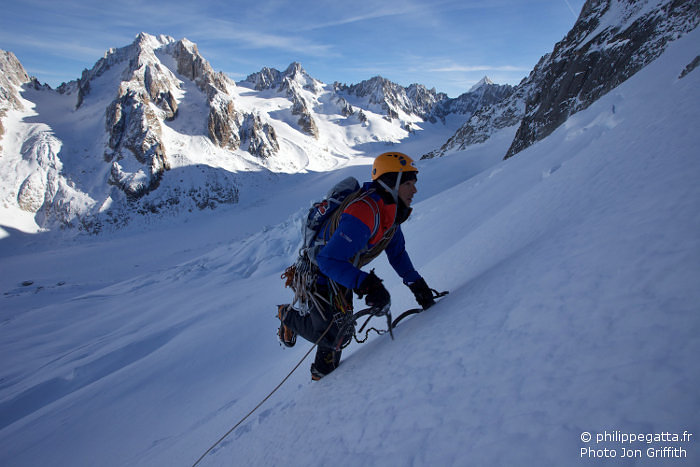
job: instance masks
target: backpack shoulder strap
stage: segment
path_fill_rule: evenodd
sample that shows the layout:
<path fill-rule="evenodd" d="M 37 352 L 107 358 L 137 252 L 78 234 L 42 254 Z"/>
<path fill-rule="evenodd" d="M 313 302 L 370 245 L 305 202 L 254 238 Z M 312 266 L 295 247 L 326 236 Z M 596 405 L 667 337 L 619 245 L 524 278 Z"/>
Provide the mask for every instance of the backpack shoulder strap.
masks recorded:
<path fill-rule="evenodd" d="M 352 211 L 349 213 L 358 218 L 370 228 L 370 239 L 374 237 L 379 230 L 380 222 L 380 212 L 378 203 L 370 196 L 370 192 L 365 192 L 349 203 L 342 212 Z M 354 209 L 350 209 L 351 206 L 360 203 L 369 208 L 369 212 L 362 206 L 358 206 Z"/>

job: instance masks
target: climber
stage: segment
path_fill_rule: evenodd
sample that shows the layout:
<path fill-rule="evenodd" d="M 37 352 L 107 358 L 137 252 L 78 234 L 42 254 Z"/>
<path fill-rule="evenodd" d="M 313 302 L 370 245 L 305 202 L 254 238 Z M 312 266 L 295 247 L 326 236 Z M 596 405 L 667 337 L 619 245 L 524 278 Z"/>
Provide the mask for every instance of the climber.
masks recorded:
<path fill-rule="evenodd" d="M 401 225 L 410 216 L 413 197 L 417 191 L 416 185 L 418 171 L 410 157 L 397 151 L 378 155 L 373 164 L 371 182 L 367 182 L 355 193 L 348 205 L 338 209 L 339 220 L 334 230 L 328 221 L 319 231 L 317 240 L 323 245 L 315 256 L 318 272 L 311 287 L 317 299 L 304 314 L 290 305 L 279 305 L 278 316 L 281 322 L 278 334 L 281 342 L 290 347 L 294 345 L 297 334 L 311 342 L 316 342 L 325 331 L 325 337 L 319 341 L 315 359 L 311 366 L 312 380 L 318 380 L 338 368 L 343 347 L 351 339 L 354 328 L 347 325 L 347 318 L 352 315 L 352 291 L 364 299 L 366 304 L 376 310 L 388 311 L 391 296 L 373 270 L 368 273 L 359 269 L 382 251 L 386 253 L 390 264 L 410 289 L 421 307 L 426 309 L 434 304 L 433 292 L 415 269 L 406 250 Z M 350 332 L 339 337 L 341 330 L 349 328 Z"/>

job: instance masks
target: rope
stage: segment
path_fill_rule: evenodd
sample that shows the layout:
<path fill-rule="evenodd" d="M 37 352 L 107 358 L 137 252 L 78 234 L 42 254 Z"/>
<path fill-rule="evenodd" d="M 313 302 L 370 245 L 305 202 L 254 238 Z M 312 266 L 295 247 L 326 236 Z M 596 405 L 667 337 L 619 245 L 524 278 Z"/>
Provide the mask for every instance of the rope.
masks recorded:
<path fill-rule="evenodd" d="M 250 411 L 220 438 L 205 451 L 196 461 L 191 467 L 195 467 L 218 445 L 246 420 L 272 396 L 292 375 L 325 336 L 333 325 L 333 321 L 331 320 L 330 324 L 323 333 L 308 351 L 304 355 L 300 360 L 276 387 Z"/>
<path fill-rule="evenodd" d="M 330 330 L 335 321 L 331 319 L 328 326 L 325 330 L 312 346 L 292 369 L 275 388 L 229 430 L 203 453 L 191 467 L 195 467 L 218 445 L 255 412 L 259 408 L 287 381 Z M 368 339 L 370 331 L 374 331 L 380 335 L 387 333 L 391 333 L 392 328 L 396 326 L 400 320 L 410 314 L 422 312 L 424 309 L 411 309 L 401 315 L 392 323 L 390 313 L 386 311 L 388 326 L 388 330 L 380 330 L 373 327 L 366 331 L 364 340 L 359 340 L 353 328 L 353 336 L 358 343 L 363 343 Z M 369 315 L 369 317 L 360 329 L 360 334 L 372 317 L 384 315 L 370 312 L 375 308 L 371 307 L 362 310 L 350 316 L 349 319 L 341 329 L 338 335 L 341 339 L 345 334 L 348 324 L 354 326 L 355 321 L 361 317 Z M 439 298 L 450 293 L 446 291 L 441 292 L 431 289 L 435 298 Z"/>

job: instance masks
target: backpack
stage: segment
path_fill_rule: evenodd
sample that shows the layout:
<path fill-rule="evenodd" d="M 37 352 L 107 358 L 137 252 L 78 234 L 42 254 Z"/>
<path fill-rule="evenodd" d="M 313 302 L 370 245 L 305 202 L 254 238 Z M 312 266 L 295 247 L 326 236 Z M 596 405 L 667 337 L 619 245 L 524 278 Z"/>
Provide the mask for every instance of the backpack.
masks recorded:
<path fill-rule="evenodd" d="M 314 285 L 320 272 L 315 258 L 326 242 L 325 237 L 329 239 L 334 230 L 341 213 L 348 204 L 361 195 L 359 182 L 353 177 L 349 177 L 333 185 L 322 200 L 314 203 L 309 210 L 302 228 L 303 241 L 296 262 L 287 268 L 281 277 L 285 282 L 285 286 L 293 289 L 295 295 L 292 306 L 299 302 L 300 307 L 298 311 L 302 314 L 307 314 L 313 304 L 320 310 L 319 297 L 314 292 Z M 326 227 L 326 236 L 318 234 Z"/>
<path fill-rule="evenodd" d="M 353 177 L 349 177 L 339 182 L 328 191 L 324 199 L 313 204 L 308 213 L 303 228 L 303 243 L 300 252 L 300 256 L 306 255 L 311 263 L 317 266 L 316 257 L 318 253 L 325 244 L 324 240 L 318 237 L 321 230 L 328 222 L 340 206 L 344 204 L 347 206 L 346 200 L 352 201 L 348 198 L 355 194 L 359 194 L 360 188 L 359 182 Z"/>
<path fill-rule="evenodd" d="M 332 235 L 339 222 L 340 216 L 347 206 L 356 201 L 363 200 L 369 202 L 365 198 L 369 192 L 362 193 L 359 182 L 353 177 L 349 177 L 339 182 L 328 191 L 324 199 L 314 203 L 307 214 L 306 220 L 302 228 L 303 240 L 297 261 L 291 266 L 287 268 L 281 276 L 285 281 L 285 286 L 292 288 L 295 294 L 292 306 L 299 302 L 300 307 L 298 311 L 302 314 L 308 313 L 312 304 L 319 310 L 323 308 L 318 299 L 327 302 L 327 298 L 319 297 L 313 289 L 320 272 L 316 258 L 318 254 Z M 394 228 L 379 244 L 371 248 L 359 252 L 353 262 L 356 266 L 361 267 L 382 252 L 393 236 Z M 372 237 L 379 227 L 377 213 Z M 334 294 L 337 289 L 336 284 L 329 279 Z M 324 235 L 319 235 L 323 229 Z"/>

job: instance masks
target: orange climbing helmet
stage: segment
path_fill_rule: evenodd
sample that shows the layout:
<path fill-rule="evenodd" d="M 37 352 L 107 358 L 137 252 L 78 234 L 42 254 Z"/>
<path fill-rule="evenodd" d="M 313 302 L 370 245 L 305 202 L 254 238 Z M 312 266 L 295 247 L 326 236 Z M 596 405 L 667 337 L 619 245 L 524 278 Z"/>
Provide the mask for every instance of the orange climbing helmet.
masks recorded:
<path fill-rule="evenodd" d="M 373 163 L 372 174 L 372 181 L 376 180 L 384 174 L 387 173 L 391 173 L 418 172 L 418 169 L 415 167 L 413 159 L 403 153 L 397 152 L 388 152 L 378 155 Z"/>

